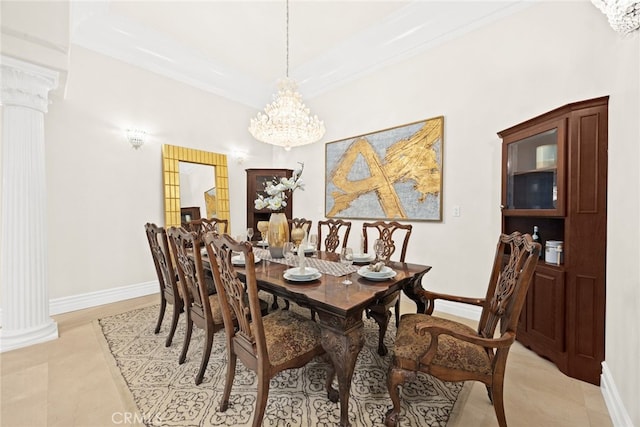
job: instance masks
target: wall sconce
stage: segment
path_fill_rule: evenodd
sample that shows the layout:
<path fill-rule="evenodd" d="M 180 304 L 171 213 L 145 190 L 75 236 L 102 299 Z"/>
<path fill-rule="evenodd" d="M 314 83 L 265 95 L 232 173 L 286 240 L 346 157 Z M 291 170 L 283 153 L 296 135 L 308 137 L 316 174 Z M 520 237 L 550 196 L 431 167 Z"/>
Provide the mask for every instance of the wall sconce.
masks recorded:
<path fill-rule="evenodd" d="M 248 155 L 247 152 L 243 151 L 234 151 L 231 156 L 239 164 L 243 164 L 247 158 Z"/>
<path fill-rule="evenodd" d="M 146 140 L 147 134 L 144 130 L 136 129 L 126 129 L 126 135 L 127 139 L 133 148 L 137 149 L 144 144 Z"/>

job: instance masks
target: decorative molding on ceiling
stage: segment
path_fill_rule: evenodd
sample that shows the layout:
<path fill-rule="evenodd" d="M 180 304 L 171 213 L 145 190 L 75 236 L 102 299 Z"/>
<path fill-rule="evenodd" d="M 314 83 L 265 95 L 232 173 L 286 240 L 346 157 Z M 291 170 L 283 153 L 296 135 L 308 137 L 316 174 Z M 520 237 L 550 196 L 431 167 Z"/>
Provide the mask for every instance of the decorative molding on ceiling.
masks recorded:
<path fill-rule="evenodd" d="M 301 92 L 308 99 L 318 96 L 335 87 L 411 57 L 531 5 L 534 0 L 435 2 L 418 0 L 409 3 L 376 25 L 352 37 L 318 57 L 291 70 L 290 76 L 299 82 Z M 77 45 L 226 98 L 258 109 L 262 108 L 275 88 L 272 84 L 267 85 L 222 63 L 217 62 L 157 31 L 147 28 L 132 20 L 109 12 L 109 1 L 71 1 L 71 42 Z"/>

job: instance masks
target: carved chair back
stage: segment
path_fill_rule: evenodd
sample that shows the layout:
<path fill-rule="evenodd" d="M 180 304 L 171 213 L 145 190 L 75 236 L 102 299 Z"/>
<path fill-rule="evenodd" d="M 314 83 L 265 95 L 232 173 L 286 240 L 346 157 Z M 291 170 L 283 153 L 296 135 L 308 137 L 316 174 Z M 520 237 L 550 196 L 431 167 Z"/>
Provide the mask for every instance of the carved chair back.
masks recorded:
<path fill-rule="evenodd" d="M 324 242 L 325 251 L 330 252 L 335 252 L 338 247 L 345 248 L 347 244 L 351 226 L 351 222 L 337 219 L 318 220 L 318 241 L 320 245 L 320 249 L 322 249 L 322 243 Z M 326 236 L 323 241 L 323 230 L 326 230 Z"/>
<path fill-rule="evenodd" d="M 185 308 L 188 312 L 188 315 L 196 325 L 204 329 L 207 323 L 213 321 L 204 272 L 200 250 L 191 248 L 199 248 L 201 244 L 200 239 L 197 234 L 188 231 L 180 227 L 171 227 L 168 231 L 172 251 L 175 257 L 179 280 L 182 285 L 183 295 L 186 295 L 185 302 Z"/>
<path fill-rule="evenodd" d="M 196 233 L 200 241 L 203 242 L 203 238 L 205 233 L 209 232 L 222 233 L 226 233 L 228 226 L 228 220 L 224 219 L 214 218 L 200 218 L 183 224 L 183 228 L 191 232 Z"/>
<path fill-rule="evenodd" d="M 288 220 L 289 225 L 290 237 L 291 235 L 291 231 L 295 228 L 300 228 L 304 229 L 307 233 L 308 235 L 311 231 L 312 225 L 312 220 L 308 220 L 305 218 L 294 218 Z"/>
<path fill-rule="evenodd" d="M 412 225 L 408 224 L 402 224 L 395 221 L 390 222 L 378 221 L 373 223 L 363 222 L 363 234 L 364 250 L 367 254 L 369 242 L 373 245 L 375 239 L 381 239 L 384 243 L 384 251 L 382 257 L 383 260 L 388 261 L 398 248 L 400 248 L 399 257 L 400 262 L 404 263 L 408 244 L 412 231 Z"/>
<path fill-rule="evenodd" d="M 176 279 L 176 275 L 168 242 L 166 230 L 152 223 L 146 223 L 145 229 L 157 274 L 161 293 L 168 301 L 172 303 L 177 302 L 181 304 L 181 299 L 178 289 L 178 284 Z"/>
<path fill-rule="evenodd" d="M 529 235 L 513 234 L 509 235 L 502 234 L 498 243 L 491 275 L 478 327 L 478 334 L 483 337 L 490 338 L 494 336 L 497 325 L 500 324 L 500 334 L 503 335 L 509 331 L 516 333 L 518 321 L 526 296 L 528 288 L 533 276 L 539 251 L 534 252 L 533 241 Z"/>
<path fill-rule="evenodd" d="M 178 320 L 184 304 L 177 279 L 171 252 L 169 246 L 166 230 L 164 228 L 148 222 L 145 226 L 145 230 L 157 274 L 160 290 L 160 310 L 154 333 L 159 334 L 166 309 L 167 303 L 173 305 L 172 319 L 170 329 L 166 339 L 165 345 L 170 346 L 177 327 Z"/>
<path fill-rule="evenodd" d="M 205 237 L 205 246 L 209 254 L 209 258 L 213 260 L 211 265 L 221 304 L 222 313 L 227 337 L 243 350 L 238 355 L 244 363 L 248 358 L 253 359 L 254 363 L 260 357 L 266 357 L 267 353 L 262 317 L 262 313 L 255 276 L 255 259 L 251 244 L 247 242 L 237 242 L 227 234 L 222 235 L 209 233 Z M 235 253 L 242 253 L 245 258 L 246 284 L 239 279 L 231 258 Z"/>

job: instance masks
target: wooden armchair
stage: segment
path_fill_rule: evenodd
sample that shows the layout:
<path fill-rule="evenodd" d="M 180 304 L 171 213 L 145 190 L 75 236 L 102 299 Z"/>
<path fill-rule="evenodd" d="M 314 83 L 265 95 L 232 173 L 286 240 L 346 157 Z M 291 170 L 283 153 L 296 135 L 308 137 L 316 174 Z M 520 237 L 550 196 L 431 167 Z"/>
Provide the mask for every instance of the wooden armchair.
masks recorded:
<path fill-rule="evenodd" d="M 179 360 L 180 365 L 185 362 L 194 324 L 205 331 L 206 336 L 200 368 L 195 380 L 196 385 L 201 383 L 210 357 L 214 333 L 224 327 L 218 294 L 209 295 L 205 279 L 201 252 L 199 251 L 201 241 L 197 235 L 182 228 L 172 227 L 168 232 L 172 250 L 175 255 L 179 279 L 182 289 L 182 294 L 187 296 L 184 300 L 184 304 L 187 324 L 182 351 Z"/>
<path fill-rule="evenodd" d="M 161 296 L 160 311 L 154 333 L 158 334 L 160 330 L 165 312 L 167 303 L 173 305 L 173 310 L 170 331 L 166 339 L 165 346 L 170 347 L 178 322 L 179 316 L 183 309 L 183 300 L 176 276 L 171 254 L 165 229 L 156 225 L 151 223 L 146 223 L 145 229 L 157 274 L 160 287 L 160 298 Z"/>
<path fill-rule="evenodd" d="M 249 242 L 237 242 L 227 235 L 218 235 L 210 233 L 205 236 L 206 247 L 210 258 L 216 262 L 211 262 L 218 294 L 225 302 L 222 306 L 227 342 L 228 360 L 226 381 L 220 406 L 222 412 L 227 410 L 235 373 L 237 357 L 248 368 L 256 372 L 258 377 L 256 406 L 252 426 L 256 427 L 262 425 L 269 389 L 270 379 L 280 371 L 304 366 L 316 356 L 324 353 L 320 340 L 320 329 L 318 324 L 291 311 L 276 311 L 264 317 L 260 310 L 256 280 L 253 249 Z M 231 260 L 232 252 L 240 252 L 244 254 L 246 265 L 246 278 L 244 283 L 238 278 Z M 331 384 L 335 373 L 331 364 L 326 385 L 327 393 L 332 393 Z M 337 401 L 337 393 L 333 392 L 332 396 L 333 402 Z"/>
<path fill-rule="evenodd" d="M 386 413 L 385 426 L 397 426 L 400 412 L 400 399 L 398 387 L 409 380 L 415 380 L 418 372 L 424 372 L 445 381 L 462 381 L 473 380 L 485 383 L 500 426 L 507 427 L 503 399 L 503 386 L 507 357 L 511 345 L 515 340 L 518 320 L 538 259 L 541 246 L 533 241 L 530 235 L 516 232 L 510 235 L 500 235 L 485 299 L 454 296 L 420 290 L 419 294 L 425 303 L 426 314 L 405 314 L 401 318 L 396 337 L 394 353 L 388 374 L 388 389 L 394 406 Z M 460 323 L 431 315 L 436 299 L 441 299 L 480 306 L 482 311 L 477 330 Z M 501 332 L 496 336 L 495 331 L 499 323 Z"/>
<path fill-rule="evenodd" d="M 381 257 L 384 262 L 389 261 L 396 252 L 400 248 L 398 260 L 404 262 L 409 241 L 412 231 L 412 225 L 408 224 L 402 224 L 395 221 L 391 222 L 378 221 L 371 223 L 363 223 L 363 234 L 364 252 L 367 253 L 370 241 L 372 246 L 376 239 L 381 239 L 384 243 L 384 251 Z M 395 306 L 395 313 L 396 327 L 399 323 L 400 313 L 400 291 L 399 291 L 373 302 L 366 310 L 367 317 L 373 318 L 379 326 L 379 333 L 378 354 L 382 356 L 386 355 L 388 351 L 384 343 L 384 337 L 386 333 L 390 317 L 390 308 Z"/>
<path fill-rule="evenodd" d="M 322 220 L 318 221 L 318 240 L 320 247 L 319 249 L 322 249 L 322 242 L 323 230 L 326 230 L 326 237 L 324 240 L 325 251 L 330 252 L 335 252 L 340 245 L 343 249 L 347 244 L 351 226 L 351 222 L 338 219 L 329 219 L 327 220 Z"/>

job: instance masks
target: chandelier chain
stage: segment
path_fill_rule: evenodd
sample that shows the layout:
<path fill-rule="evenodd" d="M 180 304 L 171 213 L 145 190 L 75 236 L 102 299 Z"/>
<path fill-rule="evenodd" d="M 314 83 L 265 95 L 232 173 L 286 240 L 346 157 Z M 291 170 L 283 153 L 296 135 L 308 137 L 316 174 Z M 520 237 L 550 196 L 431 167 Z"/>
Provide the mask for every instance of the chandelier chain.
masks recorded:
<path fill-rule="evenodd" d="M 286 3 L 286 76 L 288 79 L 289 75 L 289 0 L 287 0 Z"/>

